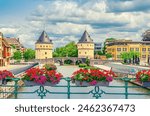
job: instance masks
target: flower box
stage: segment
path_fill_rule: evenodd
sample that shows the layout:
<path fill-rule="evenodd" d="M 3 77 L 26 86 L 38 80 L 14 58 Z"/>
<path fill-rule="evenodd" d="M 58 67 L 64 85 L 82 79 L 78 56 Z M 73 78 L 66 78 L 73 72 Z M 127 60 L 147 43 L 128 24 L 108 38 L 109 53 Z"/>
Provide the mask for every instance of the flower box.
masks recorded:
<path fill-rule="evenodd" d="M 0 85 L 4 84 L 8 84 L 6 83 L 13 80 L 10 78 L 14 78 L 14 74 L 13 76 L 12 72 L 6 70 L 2 70 L 1 72 L 0 70 Z M 10 79 L 5 79 L 8 78 Z"/>
<path fill-rule="evenodd" d="M 72 82 L 73 82 L 78 86 L 109 86 L 109 83 L 113 81 L 113 77 L 115 77 L 115 74 L 111 71 L 102 71 L 98 69 L 80 69 L 78 70 L 73 73 L 72 78 L 71 76 Z"/>
<path fill-rule="evenodd" d="M 55 86 L 57 84 L 53 84 L 49 82 L 47 82 L 43 84 L 37 83 L 33 81 L 29 81 L 25 80 L 24 81 L 25 86 Z"/>
<path fill-rule="evenodd" d="M 142 86 L 145 87 L 150 87 L 150 82 L 142 82 Z"/>
<path fill-rule="evenodd" d="M 75 84 L 78 86 L 109 86 L 109 82 L 98 82 L 95 84 L 91 84 L 88 82 L 84 81 L 80 82 L 82 81 L 77 81 L 76 79 Z"/>
<path fill-rule="evenodd" d="M 60 82 L 62 76 L 63 75 L 57 72 L 55 71 L 57 70 L 51 70 L 36 68 L 32 68 L 28 70 L 27 70 L 22 79 L 24 82 L 26 86 L 41 86 L 39 85 L 48 86 L 54 86 Z"/>

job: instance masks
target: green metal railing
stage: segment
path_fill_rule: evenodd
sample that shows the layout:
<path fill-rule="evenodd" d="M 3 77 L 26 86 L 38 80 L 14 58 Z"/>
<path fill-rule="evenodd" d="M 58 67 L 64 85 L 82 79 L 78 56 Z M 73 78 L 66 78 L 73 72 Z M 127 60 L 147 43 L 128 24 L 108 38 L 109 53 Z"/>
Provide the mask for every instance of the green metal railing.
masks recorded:
<path fill-rule="evenodd" d="M 14 95 L 14 98 L 17 99 L 19 94 L 37 94 L 38 97 L 42 99 L 46 97 L 47 94 L 66 95 L 69 100 L 71 97 L 71 95 L 92 95 L 93 98 L 100 99 L 104 94 L 109 95 L 114 95 L 118 96 L 119 95 L 124 96 L 125 99 L 127 99 L 130 97 L 128 96 L 141 95 L 145 95 L 150 96 L 150 88 L 147 88 L 148 92 L 144 93 L 141 93 L 129 92 L 130 87 L 131 88 L 143 88 L 142 86 L 134 85 L 135 86 L 130 86 L 129 83 L 134 80 L 136 79 L 134 78 L 127 78 L 129 77 L 121 78 L 115 78 L 115 80 L 119 80 L 125 83 L 124 84 L 123 86 L 106 86 L 108 87 L 95 86 L 91 87 L 91 90 L 87 92 L 83 91 L 84 92 L 75 92 L 71 91 L 73 87 L 74 88 L 85 88 L 87 87 L 82 87 L 72 84 L 71 79 L 72 78 L 66 77 L 67 78 L 62 78 L 61 82 L 63 80 L 67 82 L 65 85 L 60 85 L 60 84 L 53 86 L 52 87 L 53 88 L 66 88 L 66 90 L 64 93 L 63 91 L 55 92 L 51 91 L 51 87 L 48 90 L 45 86 L 39 86 L 39 88 L 33 91 L 28 92 L 20 91 L 19 90 L 20 88 L 29 87 L 34 87 L 32 86 L 20 86 L 19 84 L 20 80 L 21 79 L 17 78 L 12 79 L 13 83 L 13 85 L 0 85 L 0 88 L 4 90 L 0 90 L 0 94 L 2 99 L 4 98 L 11 98 L 10 96 Z M 108 92 L 105 90 L 102 89 L 104 88 L 115 89 L 122 88 L 123 90 L 123 92 Z M 4 89 L 5 87 L 5 91 Z M 10 89 L 7 89 L 8 88 Z M 7 94 L 7 97 L 6 96 Z"/>

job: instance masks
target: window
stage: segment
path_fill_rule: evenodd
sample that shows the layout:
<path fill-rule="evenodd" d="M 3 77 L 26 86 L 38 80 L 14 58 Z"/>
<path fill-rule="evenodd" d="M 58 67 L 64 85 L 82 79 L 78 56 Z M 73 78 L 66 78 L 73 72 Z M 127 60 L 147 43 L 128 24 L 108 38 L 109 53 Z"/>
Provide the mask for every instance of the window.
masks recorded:
<path fill-rule="evenodd" d="M 127 51 L 127 48 L 123 48 L 123 51 Z"/>
<path fill-rule="evenodd" d="M 148 51 L 150 51 L 150 48 L 148 48 Z"/>
<path fill-rule="evenodd" d="M 136 51 L 139 51 L 139 48 L 136 48 Z"/>
<path fill-rule="evenodd" d="M 120 55 L 117 55 L 117 58 L 120 58 Z"/>
<path fill-rule="evenodd" d="M 142 58 L 146 58 L 146 55 L 142 55 Z"/>
<path fill-rule="evenodd" d="M 130 51 L 134 51 L 134 48 L 130 48 Z"/>
<path fill-rule="evenodd" d="M 45 55 L 47 55 L 47 52 L 45 52 Z"/>
<path fill-rule="evenodd" d="M 121 48 L 117 48 L 117 51 L 121 51 Z"/>
<path fill-rule="evenodd" d="M 142 51 L 146 51 L 146 48 L 142 48 Z"/>
<path fill-rule="evenodd" d="M 113 47 L 112 52 L 114 52 L 114 48 Z"/>
<path fill-rule="evenodd" d="M 87 52 L 84 53 L 87 54 Z"/>
<path fill-rule="evenodd" d="M 81 52 L 78 53 L 81 54 Z"/>

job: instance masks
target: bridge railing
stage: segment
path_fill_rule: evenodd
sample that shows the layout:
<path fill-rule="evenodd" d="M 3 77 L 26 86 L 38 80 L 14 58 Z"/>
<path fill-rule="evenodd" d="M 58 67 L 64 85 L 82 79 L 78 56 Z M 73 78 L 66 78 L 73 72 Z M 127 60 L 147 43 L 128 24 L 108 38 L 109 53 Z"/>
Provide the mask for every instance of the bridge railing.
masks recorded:
<path fill-rule="evenodd" d="M 63 98 L 68 99 L 75 98 L 72 96 L 77 95 L 78 97 L 76 98 L 80 98 L 81 95 L 91 96 L 91 98 L 100 99 L 105 95 L 109 96 L 113 95 L 114 96 L 123 96 L 118 98 L 129 99 L 130 96 L 148 96 L 146 97 L 150 98 L 150 88 L 144 88 L 148 90 L 145 91 L 147 92 L 134 92 L 129 90 L 132 89 L 136 89 L 143 88 L 142 86 L 135 85 L 131 85 L 131 81 L 133 81 L 136 79 L 134 78 L 130 78 L 126 77 L 122 78 L 115 78 L 115 80 L 120 82 L 124 84 L 122 85 L 112 85 L 105 87 L 98 86 L 84 87 L 74 85 L 71 81 L 71 78 L 67 77 L 61 79 L 62 84 L 59 84 L 55 86 L 35 86 L 28 86 L 20 85 L 21 80 L 18 78 L 12 79 L 12 84 L 2 85 L 0 85 L 0 98 L 4 99 L 7 98 L 13 98 L 17 99 L 22 98 L 19 96 L 28 95 L 32 95 L 28 98 L 34 98 L 33 95 L 34 95 L 38 96 L 36 98 L 44 99 L 44 98 L 48 99 L 51 98 L 52 95 L 57 95 L 53 98 L 60 98 L 60 95 L 64 95 Z M 28 91 L 21 90 L 25 88 L 28 88 Z M 82 88 L 84 88 L 83 92 L 82 89 Z M 117 90 L 120 89 L 121 89 L 121 91 Z M 76 91 L 73 89 L 77 89 Z M 22 97 L 25 98 L 27 97 Z M 50 97 L 47 97 L 48 96 Z"/>

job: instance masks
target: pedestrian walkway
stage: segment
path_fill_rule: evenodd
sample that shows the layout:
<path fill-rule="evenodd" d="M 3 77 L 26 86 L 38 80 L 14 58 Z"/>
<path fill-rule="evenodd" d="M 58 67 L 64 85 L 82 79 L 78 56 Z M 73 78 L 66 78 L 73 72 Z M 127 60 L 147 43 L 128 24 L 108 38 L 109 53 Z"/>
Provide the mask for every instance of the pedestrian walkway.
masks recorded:
<path fill-rule="evenodd" d="M 139 66 L 133 65 L 127 65 L 117 62 L 112 62 L 112 64 L 116 64 L 126 66 L 138 68 L 141 68 L 150 69 L 150 67 Z"/>
<path fill-rule="evenodd" d="M 10 70 L 19 69 L 27 66 L 29 65 L 7 65 L 9 66 L 1 67 L 0 66 L 0 70 Z"/>
<path fill-rule="evenodd" d="M 103 65 L 94 65 L 94 67 L 101 68 L 99 69 L 106 70 L 111 70 L 111 67 Z"/>

